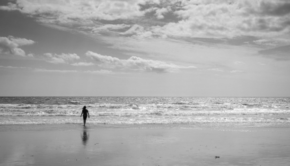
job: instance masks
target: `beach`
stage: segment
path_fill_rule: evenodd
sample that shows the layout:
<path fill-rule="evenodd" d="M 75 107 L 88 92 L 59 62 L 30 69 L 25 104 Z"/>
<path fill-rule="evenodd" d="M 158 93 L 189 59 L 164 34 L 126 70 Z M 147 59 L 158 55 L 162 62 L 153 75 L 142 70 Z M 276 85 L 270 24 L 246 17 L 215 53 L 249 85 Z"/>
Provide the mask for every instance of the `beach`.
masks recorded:
<path fill-rule="evenodd" d="M 96 165 L 105 166 L 195 166 L 241 166 L 245 165 L 264 166 L 289 166 L 290 160 L 290 98 L 209 98 L 187 97 L 0 97 L 0 166 L 92 166 Z M 80 116 L 83 106 L 87 106 L 90 116 L 87 120 L 87 126 L 83 128 L 83 122 Z"/>
<path fill-rule="evenodd" d="M 61 165 L 80 166 L 101 165 L 105 166 L 114 165 L 139 166 L 144 165 L 168 165 L 172 166 L 191 165 L 255 165 L 267 165 L 288 166 L 290 162 L 290 128 L 286 126 L 243 127 L 241 126 L 221 126 L 217 127 L 209 126 L 181 125 L 94 125 L 88 124 L 86 128 L 79 124 L 63 124 L 59 125 L 0 125 L 0 166 L 14 166 L 19 165 L 40 166 Z"/>

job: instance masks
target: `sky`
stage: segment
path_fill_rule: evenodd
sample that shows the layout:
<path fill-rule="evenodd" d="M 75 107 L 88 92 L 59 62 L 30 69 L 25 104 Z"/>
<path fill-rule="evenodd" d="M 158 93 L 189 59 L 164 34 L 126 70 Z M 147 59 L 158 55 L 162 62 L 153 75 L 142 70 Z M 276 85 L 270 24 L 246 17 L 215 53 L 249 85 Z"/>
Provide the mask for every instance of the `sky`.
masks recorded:
<path fill-rule="evenodd" d="M 277 97 L 290 96 L 290 0 L 285 0 L 0 0 L 0 96 L 188 96 Z"/>

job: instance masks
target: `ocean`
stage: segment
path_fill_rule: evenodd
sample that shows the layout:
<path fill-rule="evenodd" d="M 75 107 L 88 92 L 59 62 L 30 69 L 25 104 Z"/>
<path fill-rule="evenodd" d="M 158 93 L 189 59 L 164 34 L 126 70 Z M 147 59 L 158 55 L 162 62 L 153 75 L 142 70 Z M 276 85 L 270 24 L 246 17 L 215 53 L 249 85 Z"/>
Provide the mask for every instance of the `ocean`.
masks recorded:
<path fill-rule="evenodd" d="M 82 124 L 82 119 L 80 116 L 83 106 L 86 106 L 91 116 L 86 123 L 93 125 L 101 124 L 124 125 L 153 124 L 162 124 L 166 125 L 177 124 L 200 125 L 213 125 L 211 126 L 226 125 L 259 126 L 268 125 L 290 125 L 290 98 L 240 98 L 188 97 L 0 97 L 0 125 L 23 124 Z"/>

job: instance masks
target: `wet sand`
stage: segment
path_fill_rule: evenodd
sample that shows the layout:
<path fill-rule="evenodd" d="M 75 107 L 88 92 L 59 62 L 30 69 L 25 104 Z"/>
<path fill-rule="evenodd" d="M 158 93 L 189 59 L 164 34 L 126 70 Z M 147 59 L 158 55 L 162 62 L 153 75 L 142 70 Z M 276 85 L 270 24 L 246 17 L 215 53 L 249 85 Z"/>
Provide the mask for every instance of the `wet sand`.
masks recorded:
<path fill-rule="evenodd" d="M 19 165 L 23 166 L 27 165 L 32 166 L 49 166 L 53 165 L 62 166 L 88 166 L 95 165 L 108 166 L 117 165 L 128 166 L 155 165 L 175 166 L 192 165 L 205 166 L 218 165 L 222 166 L 231 165 L 239 165 L 288 166 L 290 162 L 290 127 L 219 127 L 215 128 L 211 127 L 151 125 L 123 126 L 113 126 L 101 125 L 84 127 L 80 125 L 7 125 L 2 125 L 0 129 L 0 166 L 14 166 Z"/>

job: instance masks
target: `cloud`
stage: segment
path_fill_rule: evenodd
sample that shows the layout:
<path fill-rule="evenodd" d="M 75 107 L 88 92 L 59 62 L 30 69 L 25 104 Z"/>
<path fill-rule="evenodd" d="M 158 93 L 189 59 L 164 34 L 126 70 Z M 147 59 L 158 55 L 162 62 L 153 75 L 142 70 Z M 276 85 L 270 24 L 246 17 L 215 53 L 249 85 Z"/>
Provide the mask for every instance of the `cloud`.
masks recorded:
<path fill-rule="evenodd" d="M 84 71 L 84 73 L 93 74 L 111 74 L 114 72 L 107 70 L 87 70 L 89 71 Z"/>
<path fill-rule="evenodd" d="M 271 38 L 283 35 L 289 33 L 290 29 L 290 19 L 288 13 L 288 7 L 281 3 L 275 3 L 279 1 L 271 1 L 271 4 L 276 4 L 277 8 L 277 11 L 284 11 L 277 17 L 278 13 L 275 15 L 265 11 L 262 4 L 267 1 L 249 1 L 245 0 L 235 1 L 228 1 L 220 0 L 212 1 L 208 0 L 202 1 L 192 0 L 194 1 L 182 1 L 181 6 L 183 10 L 175 10 L 174 14 L 178 16 L 181 20 L 177 22 L 169 22 L 164 25 L 151 26 L 150 30 L 152 34 L 159 34 L 159 36 L 193 38 L 218 38 L 230 41 L 225 43 L 231 44 L 231 39 L 246 36 L 257 38 Z M 283 7 L 283 10 L 278 10 Z"/>
<path fill-rule="evenodd" d="M 18 47 L 21 47 L 19 46 L 31 45 L 35 43 L 33 40 L 31 40 L 23 38 L 16 38 L 12 36 L 8 36 L 10 37 L 0 37 L 0 53 L 5 54 L 12 54 L 14 55 L 31 57 L 34 55 L 30 54 L 26 54 L 24 50 Z"/>
<path fill-rule="evenodd" d="M 86 24 L 88 25 L 94 23 L 94 20 L 109 20 L 126 19 L 130 19 L 143 14 L 139 10 L 138 1 L 126 1 L 114 0 L 110 1 L 104 0 L 95 1 L 91 0 L 89 1 L 77 0 L 71 1 L 59 0 L 55 1 L 47 0 L 34 1 L 28 0 L 16 0 L 15 4 L 11 3 L 5 6 L 1 6 L 1 10 L 18 10 L 26 14 L 32 15 L 39 16 L 40 20 L 46 22 L 48 21 L 56 23 L 57 22 L 61 24 Z"/>
<path fill-rule="evenodd" d="M 130 36 L 131 35 L 142 34 L 146 31 L 144 31 L 144 27 L 143 27 L 139 25 L 135 24 L 133 25 L 126 31 L 120 34 L 125 35 L 129 35 Z"/>
<path fill-rule="evenodd" d="M 183 10 L 180 5 L 181 4 L 179 0 L 170 1 L 170 0 L 161 0 L 153 1 L 149 0 L 145 0 L 143 1 L 139 1 L 140 11 L 141 11 L 145 12 L 145 16 L 144 14 L 145 19 L 150 19 L 152 20 L 148 22 L 150 22 L 154 25 L 163 25 L 169 22 L 177 22 L 182 20 L 175 14 L 176 11 Z"/>
<path fill-rule="evenodd" d="M 57 70 L 43 69 L 34 69 L 34 71 L 39 72 L 54 73 L 77 73 L 77 70 Z"/>
<path fill-rule="evenodd" d="M 163 19 L 164 17 L 164 13 L 165 15 L 168 11 L 168 9 L 166 8 L 162 8 L 157 10 L 156 11 L 156 17 L 159 19 Z"/>
<path fill-rule="evenodd" d="M 8 6 L 0 6 L 0 10 L 9 11 L 19 10 L 19 9 L 17 5 L 10 2 L 6 5 Z"/>
<path fill-rule="evenodd" d="M 285 45 L 287 46 L 276 47 L 271 49 L 267 49 L 259 51 L 259 54 L 266 56 L 264 57 L 272 58 L 278 60 L 290 60 L 290 53 L 289 55 L 290 49 L 290 45 Z"/>
<path fill-rule="evenodd" d="M 159 73 L 172 72 L 176 71 L 180 69 L 187 69 L 196 68 L 193 66 L 180 66 L 170 63 L 159 61 L 153 60 L 143 59 L 139 57 L 133 56 L 128 59 L 124 60 L 115 57 L 103 55 L 90 51 L 89 51 L 85 54 L 89 57 L 95 60 L 97 65 L 98 65 L 102 67 L 115 69 L 128 70 L 138 71 L 155 72 Z"/>
<path fill-rule="evenodd" d="M 286 0 L 257 0 L 253 1 L 247 0 L 228 1 L 222 0 L 189 0 L 137 0 L 139 1 L 130 0 L 126 1 L 122 0 L 100 0 L 96 1 L 92 0 L 88 1 L 78 0 L 70 1 L 60 0 L 56 1 L 46 0 L 35 1 L 27 0 L 16 0 L 15 3 L 9 3 L 5 6 L 1 6 L 0 10 L 17 10 L 23 13 L 34 17 L 40 22 L 51 25 L 51 27 L 62 27 L 69 28 L 90 33 L 95 33 L 103 35 L 107 35 L 111 34 L 132 37 L 146 38 L 161 37 L 179 38 L 181 41 L 185 38 L 201 38 L 216 39 L 218 38 L 229 41 L 222 44 L 231 44 L 230 40 L 245 36 L 257 39 L 274 38 L 290 33 L 290 2 Z"/>
<path fill-rule="evenodd" d="M 289 39 L 279 38 L 266 38 L 264 39 L 260 39 L 253 41 L 253 43 L 264 46 L 270 46 L 275 47 L 283 45 L 288 45 L 290 44 L 290 40 Z"/>
<path fill-rule="evenodd" d="M 289 14 L 290 14 L 290 2 L 286 0 L 282 0 L 278 1 L 262 1 L 260 5 L 261 5 L 261 13 L 263 14 L 277 16 L 283 16 Z"/>
<path fill-rule="evenodd" d="M 88 62 L 78 62 L 76 63 L 71 64 L 74 66 L 90 66 L 94 65 L 94 63 Z"/>
<path fill-rule="evenodd" d="M 34 69 L 35 72 L 53 73 L 64 73 L 62 74 L 67 73 L 80 73 L 95 74 L 111 74 L 114 72 L 107 70 L 89 70 L 85 71 L 71 70 L 62 70 L 46 69 Z"/>
<path fill-rule="evenodd" d="M 35 43 L 33 40 L 22 38 L 15 38 L 11 36 L 10 39 L 12 41 L 15 43 L 16 43 L 20 46 L 29 45 L 31 45 Z"/>
<path fill-rule="evenodd" d="M 59 54 L 45 53 L 44 55 L 48 58 L 47 61 L 51 63 L 60 64 L 66 63 L 76 60 L 80 59 L 80 57 L 76 54 Z"/>
<path fill-rule="evenodd" d="M 203 37 L 222 37 L 231 38 L 239 36 L 258 36 L 260 37 L 266 35 L 266 36 L 284 33 L 283 30 L 288 29 L 290 27 L 285 27 L 283 23 L 284 22 L 283 18 L 272 17 L 267 15 L 255 12 L 249 12 L 249 10 L 254 10 L 260 11 L 261 7 L 260 3 L 254 3 L 257 1 L 252 1 L 254 2 L 244 0 L 238 1 L 224 1 L 219 0 L 215 1 L 188 1 L 184 2 L 183 6 L 183 10 L 176 11 L 175 13 L 179 15 L 183 20 L 176 23 L 170 23 L 157 29 L 156 30 L 169 36 L 180 36 Z"/>
<path fill-rule="evenodd" d="M 105 24 L 107 25 L 103 25 L 99 27 L 93 28 L 92 32 L 93 31 L 95 33 L 111 32 L 121 32 L 131 27 L 131 25 L 121 24 Z"/>

